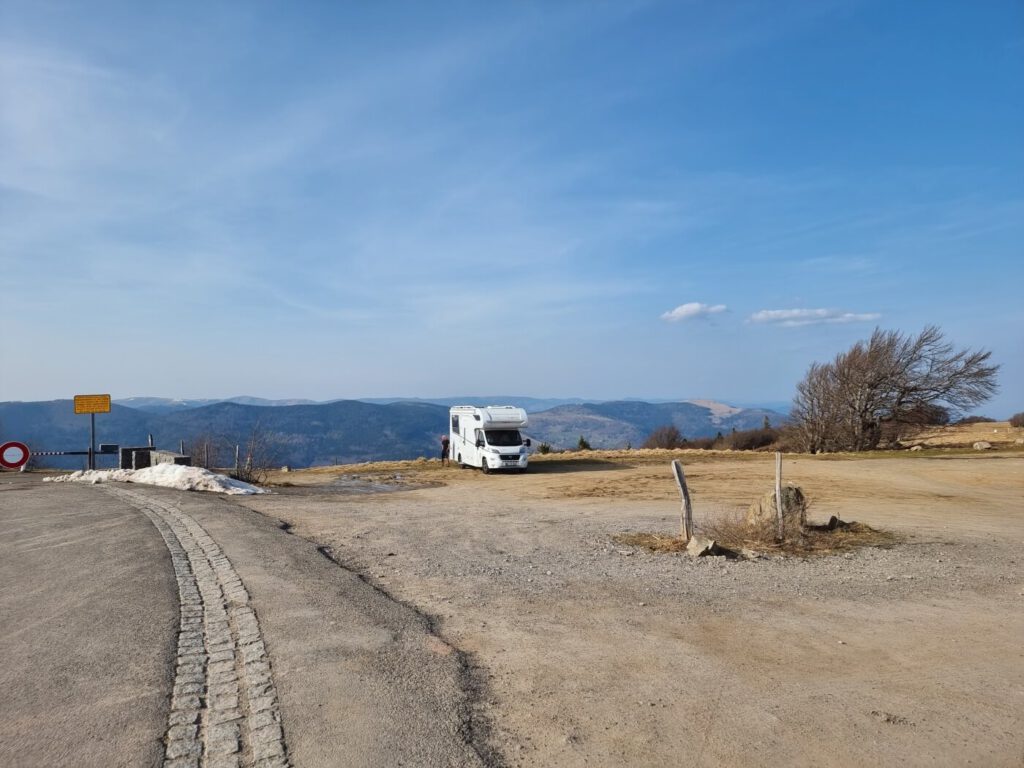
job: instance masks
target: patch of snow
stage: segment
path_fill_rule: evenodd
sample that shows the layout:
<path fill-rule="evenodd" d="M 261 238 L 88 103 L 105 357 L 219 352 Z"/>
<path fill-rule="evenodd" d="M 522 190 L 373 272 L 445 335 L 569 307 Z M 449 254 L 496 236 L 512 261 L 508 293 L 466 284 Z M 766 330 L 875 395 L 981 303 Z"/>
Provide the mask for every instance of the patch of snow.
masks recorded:
<path fill-rule="evenodd" d="M 268 493 L 263 489 L 202 468 L 167 464 L 159 464 L 154 466 L 137 470 L 93 470 L 77 471 L 70 474 L 43 478 L 45 482 L 78 482 L 94 484 L 105 482 L 130 482 L 193 491 L 204 491 L 234 495 Z"/>

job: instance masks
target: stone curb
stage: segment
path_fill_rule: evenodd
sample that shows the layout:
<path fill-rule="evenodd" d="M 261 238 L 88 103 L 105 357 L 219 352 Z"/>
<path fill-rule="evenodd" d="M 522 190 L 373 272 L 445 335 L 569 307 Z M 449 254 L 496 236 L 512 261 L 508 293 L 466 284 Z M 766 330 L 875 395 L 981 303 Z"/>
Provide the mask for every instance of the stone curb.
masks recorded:
<path fill-rule="evenodd" d="M 165 742 L 164 768 L 289 768 L 289 763 L 269 657 L 248 592 L 227 557 L 210 535 L 190 516 L 173 505 L 140 493 L 107 485 L 104 490 L 145 514 L 159 531 L 169 551 L 179 590 L 180 615 L 175 674 Z"/>

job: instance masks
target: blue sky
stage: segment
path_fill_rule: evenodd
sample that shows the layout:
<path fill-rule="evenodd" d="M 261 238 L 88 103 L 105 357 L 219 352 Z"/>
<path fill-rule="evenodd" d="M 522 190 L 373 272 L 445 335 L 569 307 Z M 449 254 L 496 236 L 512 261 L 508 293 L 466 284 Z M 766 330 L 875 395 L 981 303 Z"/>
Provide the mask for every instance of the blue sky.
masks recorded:
<path fill-rule="evenodd" d="M 314 398 L 514 393 L 540 396 L 710 398 L 743 402 L 788 400 L 811 361 L 830 358 L 878 326 L 913 332 L 937 323 L 957 345 L 989 348 L 1002 366 L 1000 395 L 981 411 L 1000 417 L 1024 409 L 1024 5 L 1007 2 L 223 3 L 62 3 L 6 1 L 0 16 L 0 399 L 40 400 L 86 392 L 183 397 L 256 396 Z"/>

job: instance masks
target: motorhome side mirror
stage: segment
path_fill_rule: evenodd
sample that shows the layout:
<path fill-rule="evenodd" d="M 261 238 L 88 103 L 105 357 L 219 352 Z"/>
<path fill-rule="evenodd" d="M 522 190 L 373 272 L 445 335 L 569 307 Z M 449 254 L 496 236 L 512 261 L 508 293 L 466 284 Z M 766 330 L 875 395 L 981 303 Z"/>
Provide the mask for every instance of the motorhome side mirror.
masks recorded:
<path fill-rule="evenodd" d="M 484 447 L 485 443 L 483 439 L 478 439 L 476 442 L 476 448 L 480 448 Z"/>
<path fill-rule="evenodd" d="M 532 444 L 530 439 L 528 437 L 525 441 L 525 446 L 527 447 L 531 447 Z"/>

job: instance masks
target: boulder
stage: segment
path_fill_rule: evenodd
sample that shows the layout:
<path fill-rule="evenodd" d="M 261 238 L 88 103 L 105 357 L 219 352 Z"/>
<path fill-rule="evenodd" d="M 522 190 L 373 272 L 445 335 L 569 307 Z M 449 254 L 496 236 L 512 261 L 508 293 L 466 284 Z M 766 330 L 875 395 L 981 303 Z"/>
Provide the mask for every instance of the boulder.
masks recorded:
<path fill-rule="evenodd" d="M 1017 445 L 1024 445 L 1024 438 L 1016 438 L 1014 442 Z"/>
<path fill-rule="evenodd" d="M 919 451 L 923 450 L 923 446 L 921 445 L 914 445 L 909 448 L 910 451 Z"/>
<path fill-rule="evenodd" d="M 988 450 L 992 448 L 991 443 L 986 441 L 978 441 L 973 444 L 973 448 L 976 450 Z"/>
<path fill-rule="evenodd" d="M 714 540 L 699 536 L 693 536 L 687 544 L 687 552 L 693 557 L 711 556 L 720 554 L 720 549 Z"/>
<path fill-rule="evenodd" d="M 793 530 L 794 526 L 801 528 L 805 527 L 806 521 L 807 500 L 799 486 L 786 486 L 782 488 L 784 519 L 784 527 L 788 530 Z M 765 493 L 762 497 L 751 504 L 746 515 L 747 525 L 752 527 L 777 525 L 777 512 L 775 494 L 773 490 Z"/>

